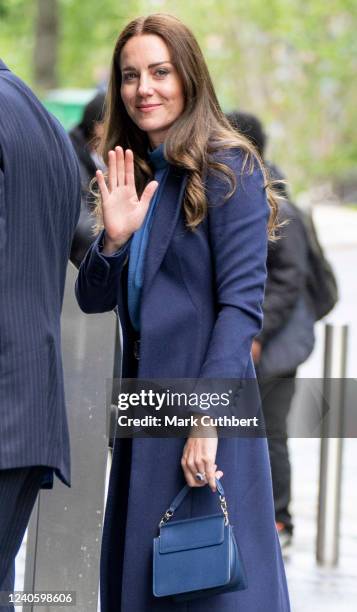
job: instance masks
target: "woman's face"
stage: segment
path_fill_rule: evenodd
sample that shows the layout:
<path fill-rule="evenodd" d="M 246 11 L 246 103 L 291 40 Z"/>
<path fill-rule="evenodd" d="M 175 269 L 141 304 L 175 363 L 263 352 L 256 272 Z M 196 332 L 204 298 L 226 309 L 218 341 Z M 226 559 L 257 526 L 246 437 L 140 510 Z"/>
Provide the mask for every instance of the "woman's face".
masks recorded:
<path fill-rule="evenodd" d="M 152 147 L 156 147 L 164 141 L 169 128 L 183 112 L 185 102 L 181 80 L 175 67 L 171 61 L 170 52 L 164 41 L 158 35 L 145 34 L 131 37 L 121 50 L 120 65 L 122 75 L 121 96 L 126 109 L 131 118 L 139 128 L 147 133 Z"/>

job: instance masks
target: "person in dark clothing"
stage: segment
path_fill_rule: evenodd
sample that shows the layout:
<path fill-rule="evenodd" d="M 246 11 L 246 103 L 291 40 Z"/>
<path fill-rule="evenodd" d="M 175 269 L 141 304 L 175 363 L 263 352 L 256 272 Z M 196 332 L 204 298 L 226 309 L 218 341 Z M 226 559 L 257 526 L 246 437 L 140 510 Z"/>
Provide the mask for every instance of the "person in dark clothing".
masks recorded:
<path fill-rule="evenodd" d="M 252 341 L 261 328 L 269 219 L 275 220 L 275 195 L 266 184 L 265 170 L 248 139 L 236 134 L 222 115 L 203 55 L 193 34 L 181 21 L 165 13 L 135 19 L 124 28 L 115 44 L 110 82 L 109 110 L 102 150 L 108 165 L 107 184 L 103 173 L 96 172 L 102 201 L 98 205 L 98 221 L 105 226 L 81 263 L 76 289 L 78 304 L 87 314 L 116 310 L 122 330 L 122 372 L 123 378 L 152 379 L 198 379 L 199 388 L 208 380 L 234 378 L 234 397 L 241 393 L 240 379 L 256 379 L 251 354 Z M 291 611 L 275 521 L 267 440 L 261 437 L 247 439 L 206 437 L 217 434 L 212 429 L 200 437 L 199 416 L 194 440 L 190 429 L 187 438 L 135 436 L 131 439 L 115 438 L 101 553 L 101 612 L 160 612 L 196 611 L 229 612 L 236 609 L 253 612 L 269 608 L 275 612 Z M 241 526 L 239 544 L 244 560 L 248 586 L 245 591 L 213 592 L 208 604 L 199 595 L 188 604 L 169 597 L 161 599 L 154 594 L 152 543 L 160 516 L 185 481 L 193 490 L 180 507 L 180 517 L 206 516 L 217 511 L 215 472 L 218 466 L 224 472 L 225 484 L 232 483 L 229 494 L 231 520 Z M 235 183 L 225 198 L 225 167 Z M 256 384 L 248 404 L 256 405 Z M 251 159 L 247 146 L 254 151 Z"/>
<path fill-rule="evenodd" d="M 291 498 L 291 468 L 289 457 L 287 438 L 287 419 L 294 394 L 297 368 L 310 354 L 314 345 L 314 328 L 315 316 L 307 288 L 307 281 L 309 265 L 308 256 L 308 242 L 302 214 L 292 202 L 285 181 L 275 185 L 283 198 L 280 202 L 278 240 L 269 244 L 267 262 L 268 274 L 263 308 L 264 316 L 263 329 L 253 342 L 252 352 L 258 376 L 267 433 L 272 474 L 276 523 L 282 547 L 290 542 L 293 531 L 293 522 L 289 506 Z M 264 159 L 264 154 L 267 138 L 260 121 L 252 115 L 245 113 L 233 113 L 227 116 L 233 127 L 245 135 L 254 143 L 273 180 L 286 180 L 278 167 Z"/>
<path fill-rule="evenodd" d="M 47 111 L 29 88 L 0 59 L 0 358 L 0 592 L 14 591 L 15 560 L 40 489 L 53 487 L 54 474 L 66 485 L 70 486 L 70 444 L 66 412 L 60 336 L 60 319 L 69 251 L 80 208 L 80 180 L 76 158 L 67 135 L 57 120 Z M 0 610 L 10 612 L 15 608 L 7 596 L 0 605 Z"/>
<path fill-rule="evenodd" d="M 102 122 L 104 117 L 105 105 L 105 94 L 100 92 L 85 106 L 81 122 L 70 131 L 69 135 L 78 159 L 80 169 L 81 181 L 81 210 L 79 219 L 73 240 L 70 258 L 73 264 L 78 268 L 87 250 L 94 240 L 95 236 L 93 230 L 94 221 L 91 214 L 94 207 L 94 197 L 91 193 L 89 187 L 91 181 L 95 175 L 97 169 L 104 169 L 103 161 L 96 151 L 96 147 L 97 143 L 102 136 L 103 127 Z"/>

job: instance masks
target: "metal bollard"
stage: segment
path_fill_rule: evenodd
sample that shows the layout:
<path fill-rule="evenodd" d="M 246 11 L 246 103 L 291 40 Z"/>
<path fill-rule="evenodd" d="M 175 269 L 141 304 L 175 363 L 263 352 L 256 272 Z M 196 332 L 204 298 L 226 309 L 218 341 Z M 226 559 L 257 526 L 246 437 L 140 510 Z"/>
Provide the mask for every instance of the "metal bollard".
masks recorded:
<path fill-rule="evenodd" d="M 325 348 L 323 389 L 322 402 L 323 416 L 321 432 L 320 471 L 318 509 L 318 524 L 316 554 L 316 559 L 319 564 L 326 566 L 334 566 L 338 564 L 339 550 L 339 535 L 343 438 L 346 365 L 348 326 L 327 324 L 325 328 Z"/>

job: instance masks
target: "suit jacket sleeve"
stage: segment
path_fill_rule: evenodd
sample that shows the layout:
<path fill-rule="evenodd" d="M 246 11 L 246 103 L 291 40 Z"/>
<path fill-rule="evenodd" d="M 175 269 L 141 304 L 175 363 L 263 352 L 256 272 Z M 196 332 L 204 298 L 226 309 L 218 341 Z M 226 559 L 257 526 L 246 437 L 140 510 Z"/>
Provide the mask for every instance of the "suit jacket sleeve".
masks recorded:
<path fill-rule="evenodd" d="M 247 167 L 242 171 L 243 155 L 240 151 L 232 151 L 224 160 L 234 172 L 237 178 L 237 187 L 235 193 L 223 203 L 224 196 L 227 192 L 227 184 L 216 177 L 209 176 L 207 182 L 209 237 L 214 265 L 217 314 L 216 320 L 204 362 L 200 374 L 201 378 L 245 378 L 250 359 L 252 341 L 262 327 L 262 306 L 266 276 L 267 240 L 267 222 L 270 214 L 265 192 L 263 175 L 256 162 L 252 174 Z"/>
<path fill-rule="evenodd" d="M 88 249 L 94 241 L 93 228 L 93 219 L 91 214 L 86 205 L 86 200 L 82 191 L 81 196 L 81 205 L 79 219 L 74 234 L 72 242 L 70 257 L 71 261 L 78 269 Z"/>
<path fill-rule="evenodd" d="M 120 277 L 123 266 L 126 263 L 128 255 L 129 240 L 119 251 L 110 256 L 105 256 L 101 253 L 101 249 L 103 242 L 104 230 L 97 238 L 87 253 L 80 267 L 75 290 L 78 303 L 83 312 L 88 314 L 105 312 L 113 310 L 117 305 Z"/>

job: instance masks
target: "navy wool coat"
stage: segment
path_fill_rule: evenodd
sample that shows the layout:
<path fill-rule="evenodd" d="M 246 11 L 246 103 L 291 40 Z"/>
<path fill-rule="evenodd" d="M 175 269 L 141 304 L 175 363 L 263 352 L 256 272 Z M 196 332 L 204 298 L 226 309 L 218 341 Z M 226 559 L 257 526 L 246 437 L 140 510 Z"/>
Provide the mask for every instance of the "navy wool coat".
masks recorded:
<path fill-rule="evenodd" d="M 141 314 L 141 347 L 138 378 L 253 378 L 255 374 L 250 352 L 253 339 L 261 329 L 263 296 L 266 271 L 268 208 L 260 169 L 256 167 L 252 174 L 242 170 L 243 155 L 236 149 L 224 157 L 237 176 L 238 187 L 233 196 L 223 204 L 228 184 L 212 175 L 207 176 L 206 186 L 209 207 L 207 219 L 193 232 L 186 229 L 182 207 L 186 176 L 179 170 L 171 166 L 153 221 L 145 264 Z M 270 468 L 265 438 L 241 438 L 219 439 L 216 465 L 225 472 L 223 480 L 232 523 L 241 548 L 249 585 L 247 590 L 184 603 L 155 599 L 152 594 L 152 540 L 157 534 L 158 521 L 184 482 L 180 461 L 185 440 L 168 438 L 136 438 L 129 447 L 128 440 L 116 439 L 103 536 L 101 586 L 102 612 L 190 612 L 232 612 L 236 610 L 247 612 L 286 612 L 290 610 L 284 570 L 274 519 Z M 123 331 L 123 376 L 131 376 L 131 347 L 133 335 L 127 308 L 127 273 L 128 247 L 109 257 L 100 254 L 100 235 L 88 252 L 81 266 L 77 283 L 77 300 L 86 313 L 97 313 L 117 308 Z M 177 513 L 177 518 L 217 513 L 217 497 L 205 487 L 193 490 Z"/>
<path fill-rule="evenodd" d="M 56 119 L 47 112 L 29 88 L 0 61 L 0 343 L 0 469 L 39 465 L 52 467 L 67 484 L 70 479 L 69 440 L 65 408 L 60 339 L 60 318 L 68 256 L 80 208 L 80 179 L 75 155 L 67 135 Z"/>

